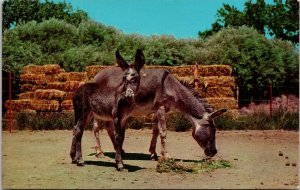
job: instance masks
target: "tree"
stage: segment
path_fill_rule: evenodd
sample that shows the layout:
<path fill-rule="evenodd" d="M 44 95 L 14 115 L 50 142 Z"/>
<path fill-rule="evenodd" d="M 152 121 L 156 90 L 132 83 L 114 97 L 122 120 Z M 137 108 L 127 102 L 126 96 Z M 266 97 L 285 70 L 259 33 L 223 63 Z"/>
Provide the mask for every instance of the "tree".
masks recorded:
<path fill-rule="evenodd" d="M 274 4 L 267 4 L 262 0 L 257 0 L 256 3 L 252 3 L 252 0 L 248 0 L 244 5 L 244 10 L 240 11 L 236 8 L 227 4 L 223 4 L 223 7 L 217 11 L 217 19 L 212 25 L 212 29 L 201 32 L 201 30 L 198 34 L 200 38 L 206 38 L 218 32 L 223 28 L 230 27 L 236 27 L 245 25 L 254 28 L 262 34 L 268 34 L 271 36 L 279 39 L 292 41 L 295 45 L 299 43 L 298 35 L 299 37 L 299 4 L 297 0 L 286 0 L 284 3 L 280 0 L 275 0 Z"/>
<path fill-rule="evenodd" d="M 62 19 L 60 20 L 65 20 L 70 23 L 75 25 L 79 25 L 82 21 L 88 19 L 87 13 L 81 10 L 73 11 L 72 5 L 65 2 L 53 3 L 55 2 L 47 0 L 43 3 L 39 2 L 39 0 L 7 0 L 9 1 L 4 1 L 3 6 L 3 18 L 2 22 L 3 26 L 3 29 L 8 29 L 21 23 L 30 21 L 34 20 L 38 22 L 42 22 L 43 20 L 47 20 L 51 18 Z"/>

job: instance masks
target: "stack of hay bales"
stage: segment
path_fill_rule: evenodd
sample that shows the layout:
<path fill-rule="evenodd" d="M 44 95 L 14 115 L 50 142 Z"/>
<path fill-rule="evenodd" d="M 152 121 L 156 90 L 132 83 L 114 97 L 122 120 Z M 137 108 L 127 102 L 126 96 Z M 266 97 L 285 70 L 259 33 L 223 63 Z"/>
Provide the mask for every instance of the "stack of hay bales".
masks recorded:
<path fill-rule="evenodd" d="M 23 70 L 23 74 L 20 75 L 22 93 L 19 95 L 19 100 L 12 100 L 12 110 L 18 112 L 51 112 L 72 111 L 73 109 L 72 104 L 70 105 L 71 100 L 74 92 L 80 85 L 84 84 L 87 80 L 87 72 L 65 72 L 60 66 L 56 64 L 51 65 L 42 65 L 44 66 L 31 65 L 25 66 Z M 5 104 L 6 109 L 10 108 L 9 107 L 9 100 Z"/>
<path fill-rule="evenodd" d="M 92 80 L 95 75 L 100 71 L 111 66 L 101 66 L 95 65 L 86 67 L 86 72 L 66 72 L 57 64 L 39 66 L 35 65 L 29 65 L 24 67 L 23 72 L 20 77 L 21 81 L 21 90 L 23 91 L 19 96 L 19 100 L 12 100 L 12 107 L 13 111 L 22 111 L 55 112 L 64 112 L 73 111 L 72 98 L 74 91 L 89 80 Z M 234 79 L 232 76 L 232 70 L 230 66 L 222 65 L 198 66 L 198 72 L 194 72 L 196 66 L 190 65 L 188 66 L 175 66 L 171 67 L 167 66 L 146 66 L 145 69 L 166 69 L 168 70 L 181 81 L 183 81 L 192 88 L 195 88 L 195 80 L 199 81 L 199 88 L 197 90 L 203 98 L 204 98 L 217 109 L 221 108 L 232 109 L 237 109 L 237 102 L 235 96 L 235 91 L 236 87 Z M 9 100 L 4 104 L 7 109 L 9 108 Z"/>

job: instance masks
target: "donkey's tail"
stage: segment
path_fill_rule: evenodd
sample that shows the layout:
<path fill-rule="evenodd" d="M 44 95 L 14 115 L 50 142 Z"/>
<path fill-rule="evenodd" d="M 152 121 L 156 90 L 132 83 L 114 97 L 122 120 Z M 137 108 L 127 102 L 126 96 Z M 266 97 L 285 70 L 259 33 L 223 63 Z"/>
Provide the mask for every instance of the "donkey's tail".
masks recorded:
<path fill-rule="evenodd" d="M 86 83 L 78 88 L 75 92 L 72 100 L 73 102 L 74 111 L 75 115 L 75 125 L 78 121 L 78 120 L 82 118 L 84 121 L 89 114 L 90 113 L 91 109 L 89 101 L 89 97 L 94 93 L 97 88 L 97 84 L 95 83 Z"/>

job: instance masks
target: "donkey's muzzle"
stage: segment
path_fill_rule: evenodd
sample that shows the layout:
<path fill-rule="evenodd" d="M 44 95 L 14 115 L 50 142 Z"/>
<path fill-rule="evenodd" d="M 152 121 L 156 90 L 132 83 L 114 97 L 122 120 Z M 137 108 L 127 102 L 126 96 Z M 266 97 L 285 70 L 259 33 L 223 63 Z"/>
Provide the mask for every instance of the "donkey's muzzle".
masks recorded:
<path fill-rule="evenodd" d="M 205 149 L 204 153 L 205 153 L 206 156 L 213 157 L 216 153 L 217 155 L 217 149 L 213 148 L 209 149 Z"/>
<path fill-rule="evenodd" d="M 134 92 L 131 88 L 127 88 L 129 89 L 126 89 L 125 93 L 125 97 L 128 98 L 132 98 L 134 96 Z"/>

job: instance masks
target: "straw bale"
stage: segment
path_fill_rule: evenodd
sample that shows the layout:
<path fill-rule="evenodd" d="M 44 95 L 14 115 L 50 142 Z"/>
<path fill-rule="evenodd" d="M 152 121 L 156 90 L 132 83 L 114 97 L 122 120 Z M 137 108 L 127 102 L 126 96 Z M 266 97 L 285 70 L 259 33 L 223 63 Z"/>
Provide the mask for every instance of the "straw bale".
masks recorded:
<path fill-rule="evenodd" d="M 25 93 L 21 93 L 17 96 L 19 96 L 19 99 L 34 99 L 34 92 L 23 92 Z"/>
<path fill-rule="evenodd" d="M 62 100 L 61 106 L 63 111 L 68 110 L 73 110 L 73 104 L 72 100 L 64 100 L 63 102 Z"/>
<path fill-rule="evenodd" d="M 58 111 L 59 107 L 59 102 L 56 100 L 32 100 L 31 103 L 31 109 L 38 111 Z"/>
<path fill-rule="evenodd" d="M 56 99 L 63 99 L 63 97 L 65 94 L 65 92 L 59 90 L 53 89 L 39 89 L 34 92 L 34 95 L 37 100 L 38 99 L 45 99 L 49 100 Z"/>
<path fill-rule="evenodd" d="M 77 90 L 82 83 L 78 81 L 66 81 L 68 82 L 64 82 L 62 85 L 63 91 L 73 91 Z"/>
<path fill-rule="evenodd" d="M 86 81 L 88 79 L 87 76 L 87 72 L 66 72 L 58 74 L 58 81 L 62 82 L 71 81 Z"/>
<path fill-rule="evenodd" d="M 46 89 L 53 89 L 62 90 L 63 88 L 63 82 L 51 82 L 46 85 Z"/>
<path fill-rule="evenodd" d="M 203 77 L 201 78 L 204 84 L 208 87 L 230 87 L 234 88 L 236 86 L 235 83 L 234 77 L 228 76 L 210 76 L 208 77 Z"/>
<path fill-rule="evenodd" d="M 216 109 L 223 109 L 221 108 L 230 109 L 237 109 L 237 102 L 235 98 L 231 97 L 227 98 L 205 98 L 208 102 L 210 104 Z"/>
<path fill-rule="evenodd" d="M 57 79 L 55 75 L 45 74 L 21 74 L 20 77 L 21 83 L 26 84 L 24 83 L 31 84 L 47 84 L 47 83 L 56 81 Z"/>
<path fill-rule="evenodd" d="M 96 65 L 92 65 L 90 66 L 86 66 L 86 69 L 87 75 L 89 79 L 94 77 L 98 72 L 106 68 L 112 67 L 114 66 L 108 66 Z"/>
<path fill-rule="evenodd" d="M 199 72 L 199 76 L 231 76 L 232 74 L 232 70 L 231 66 L 227 65 L 208 65 L 206 66 L 198 66 Z"/>
<path fill-rule="evenodd" d="M 57 64 L 48 64 L 43 66 L 44 72 L 46 74 L 57 74 L 61 72 L 61 67 Z"/>
<path fill-rule="evenodd" d="M 61 69 L 59 65 L 57 64 L 50 64 L 41 66 L 37 65 L 28 65 L 23 68 L 23 73 L 26 74 L 57 74 L 61 72 Z"/>
<path fill-rule="evenodd" d="M 87 72 L 70 72 L 69 75 L 68 81 L 86 81 L 87 79 Z"/>
<path fill-rule="evenodd" d="M 26 74 L 40 74 L 44 73 L 43 68 L 43 66 L 37 65 L 26 65 L 28 66 L 24 66 L 23 69 L 23 73 Z"/>
<path fill-rule="evenodd" d="M 21 99 L 19 100 L 11 100 L 12 106 L 12 110 L 14 111 L 18 111 L 27 109 L 31 109 L 31 99 Z M 8 100 L 7 100 L 4 105 L 7 110 L 8 110 L 10 105 L 10 101 Z"/>
<path fill-rule="evenodd" d="M 65 82 L 69 80 L 69 77 L 70 73 L 68 72 L 62 72 L 58 74 L 57 77 L 58 81 L 61 82 Z"/>
<path fill-rule="evenodd" d="M 202 94 L 202 97 L 210 98 L 215 97 L 219 98 L 224 97 L 235 97 L 235 94 L 232 88 L 230 87 L 209 87 L 205 89 L 201 89 L 202 91 L 201 96 Z"/>
<path fill-rule="evenodd" d="M 71 92 L 66 92 L 63 97 L 63 100 L 72 100 L 74 93 L 75 92 L 69 91 Z"/>
<path fill-rule="evenodd" d="M 34 91 L 38 89 L 43 89 L 46 87 L 44 85 L 40 85 L 28 84 L 22 84 L 20 88 L 21 91 Z"/>

